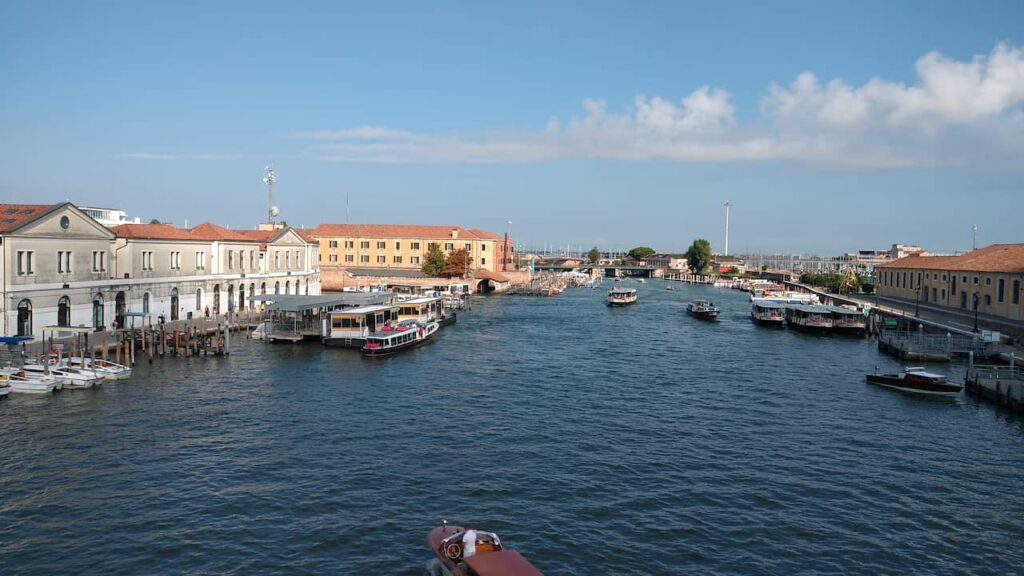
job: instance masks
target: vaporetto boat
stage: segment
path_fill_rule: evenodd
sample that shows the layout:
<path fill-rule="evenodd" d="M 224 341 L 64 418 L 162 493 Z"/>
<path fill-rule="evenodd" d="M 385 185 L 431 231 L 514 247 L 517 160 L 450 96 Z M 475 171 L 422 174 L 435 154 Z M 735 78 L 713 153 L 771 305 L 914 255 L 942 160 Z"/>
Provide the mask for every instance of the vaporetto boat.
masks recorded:
<path fill-rule="evenodd" d="M 425 323 L 419 323 L 413 322 L 400 324 L 394 329 L 387 328 L 366 337 L 366 342 L 362 348 L 363 356 L 374 357 L 386 356 L 424 344 L 439 330 L 440 325 L 435 321 Z"/>
<path fill-rule="evenodd" d="M 607 299 L 608 306 L 624 306 L 634 304 L 637 300 L 637 293 L 636 289 L 627 288 L 618 285 L 608 292 Z"/>
<path fill-rule="evenodd" d="M 751 308 L 751 317 L 754 322 L 762 325 L 779 327 L 783 327 L 785 322 L 785 305 L 778 302 L 768 300 L 758 299 L 753 302 Z"/>
<path fill-rule="evenodd" d="M 797 329 L 809 331 L 831 331 L 833 326 L 832 312 L 830 308 L 822 306 L 808 305 L 790 305 L 786 307 L 786 324 Z"/>

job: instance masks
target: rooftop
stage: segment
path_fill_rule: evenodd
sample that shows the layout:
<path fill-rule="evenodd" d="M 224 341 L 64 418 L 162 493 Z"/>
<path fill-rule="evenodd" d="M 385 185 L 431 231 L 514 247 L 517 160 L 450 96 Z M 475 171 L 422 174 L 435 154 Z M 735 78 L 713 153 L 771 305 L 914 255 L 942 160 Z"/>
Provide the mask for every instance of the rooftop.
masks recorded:
<path fill-rule="evenodd" d="M 167 224 L 123 224 L 115 226 L 109 228 L 118 238 L 131 239 L 154 240 L 171 240 L 202 241 L 205 239 L 196 236 L 189 231 L 176 228 Z"/>
<path fill-rule="evenodd" d="M 38 205 L 16 204 L 0 204 L 0 233 L 9 232 L 20 227 L 22 225 L 53 208 L 55 205 Z"/>
<path fill-rule="evenodd" d="M 996 244 L 957 256 L 910 256 L 882 265 L 879 269 L 919 269 L 953 271 L 1001 273 L 1018 274 L 1024 273 L 1024 244 Z"/>
<path fill-rule="evenodd" d="M 442 240 L 452 240 L 454 231 L 458 237 L 454 240 L 500 240 L 501 236 L 488 232 L 475 229 L 467 229 L 457 226 L 409 225 L 355 224 L 321 224 L 311 231 L 310 235 L 315 238 L 334 237 L 375 238 L 396 238 Z"/>

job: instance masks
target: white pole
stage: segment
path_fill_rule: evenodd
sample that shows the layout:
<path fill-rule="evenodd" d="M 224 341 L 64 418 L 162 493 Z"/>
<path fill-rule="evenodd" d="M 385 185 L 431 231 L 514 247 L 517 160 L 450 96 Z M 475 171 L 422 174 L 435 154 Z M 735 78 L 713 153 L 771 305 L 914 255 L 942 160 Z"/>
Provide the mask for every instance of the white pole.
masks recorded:
<path fill-rule="evenodd" d="M 724 205 L 726 210 L 725 236 L 724 256 L 729 254 L 729 214 L 730 208 L 732 204 L 727 200 Z"/>

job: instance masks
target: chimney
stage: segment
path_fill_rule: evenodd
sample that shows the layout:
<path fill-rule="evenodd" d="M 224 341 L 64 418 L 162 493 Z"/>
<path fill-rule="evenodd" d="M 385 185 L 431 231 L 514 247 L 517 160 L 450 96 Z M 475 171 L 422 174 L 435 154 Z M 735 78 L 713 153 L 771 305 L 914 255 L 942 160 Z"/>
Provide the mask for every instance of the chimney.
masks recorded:
<path fill-rule="evenodd" d="M 458 229 L 452 229 L 451 234 L 451 238 L 453 239 L 457 239 L 458 237 Z"/>

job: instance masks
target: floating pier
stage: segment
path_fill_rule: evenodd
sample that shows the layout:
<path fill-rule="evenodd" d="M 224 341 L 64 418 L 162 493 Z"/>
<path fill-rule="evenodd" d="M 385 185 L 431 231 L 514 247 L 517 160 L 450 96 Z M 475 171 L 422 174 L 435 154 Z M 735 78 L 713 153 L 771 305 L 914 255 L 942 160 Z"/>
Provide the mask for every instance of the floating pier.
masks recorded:
<path fill-rule="evenodd" d="M 1016 365 L 1014 356 L 1011 354 L 1009 365 L 974 365 L 972 354 L 969 369 L 965 376 L 965 391 L 969 394 L 992 402 L 1015 412 L 1024 413 L 1024 369 Z"/>

